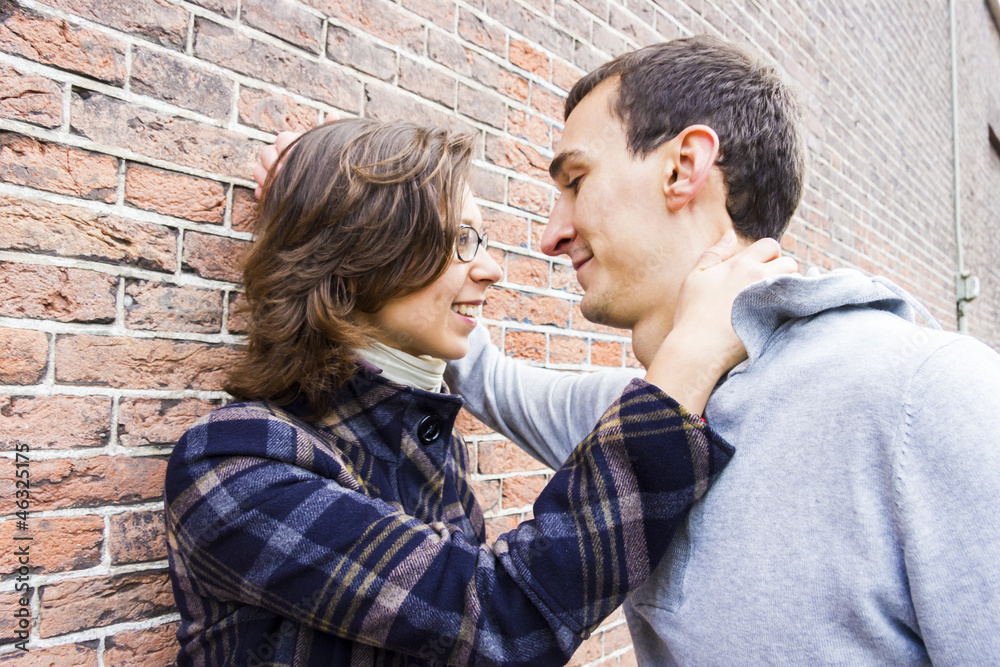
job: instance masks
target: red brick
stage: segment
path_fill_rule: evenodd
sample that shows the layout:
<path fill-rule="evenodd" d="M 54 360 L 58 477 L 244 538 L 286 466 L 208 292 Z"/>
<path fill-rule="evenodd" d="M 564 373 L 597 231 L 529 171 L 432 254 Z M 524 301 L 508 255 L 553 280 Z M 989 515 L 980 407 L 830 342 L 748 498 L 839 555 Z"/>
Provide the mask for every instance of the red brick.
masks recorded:
<path fill-rule="evenodd" d="M 257 213 L 257 201 L 252 190 L 246 188 L 236 187 L 233 192 L 233 198 L 231 216 L 231 223 L 233 230 L 251 232 L 255 226 Z"/>
<path fill-rule="evenodd" d="M 327 58 L 371 75 L 385 81 L 390 81 L 394 78 L 396 71 L 396 53 L 389 49 L 376 43 L 367 37 L 332 24 L 328 26 L 327 39 Z"/>
<path fill-rule="evenodd" d="M 499 129 L 503 129 L 506 113 L 506 105 L 503 99 L 485 91 L 473 89 L 463 83 L 458 85 L 458 103 L 457 108 L 458 112 Z"/>
<path fill-rule="evenodd" d="M 167 555 L 167 548 L 163 510 L 139 510 L 112 515 L 109 520 L 110 524 L 110 535 L 109 539 L 111 562 L 116 565 L 120 564 L 165 559 Z"/>
<path fill-rule="evenodd" d="M 509 515 L 489 518 L 485 519 L 486 537 L 487 544 L 493 544 L 500 535 L 510 531 L 517 527 L 518 523 L 518 517 Z"/>
<path fill-rule="evenodd" d="M 560 122 L 563 118 L 564 108 L 565 102 L 564 98 L 558 96 L 542 88 L 537 85 L 533 85 L 531 92 L 531 108 L 538 112 L 547 116 L 552 119 Z"/>
<path fill-rule="evenodd" d="M 404 56 L 400 56 L 398 85 L 403 89 L 408 90 L 428 99 L 438 102 L 450 108 L 454 106 L 456 94 L 456 82 L 454 78 Z"/>
<path fill-rule="evenodd" d="M 614 57 L 622 54 L 631 48 L 620 33 L 608 27 L 601 24 L 595 23 L 593 29 L 593 46 L 601 51 Z M 578 65 L 583 66 L 579 61 Z"/>
<path fill-rule="evenodd" d="M 292 91 L 352 112 L 357 112 L 361 94 L 361 83 L 353 77 L 338 71 L 327 64 L 306 59 L 280 48 L 250 38 L 213 22 L 200 19 L 195 23 L 195 55 L 243 74 L 282 86 Z"/>
<path fill-rule="evenodd" d="M 582 71 L 576 67 L 559 59 L 553 59 L 552 83 L 568 92 L 583 75 Z"/>
<path fill-rule="evenodd" d="M 508 204 L 513 207 L 518 208 L 541 215 L 548 215 L 550 210 L 553 190 L 550 186 L 544 185 L 531 181 L 516 179 L 510 179 L 508 183 Z"/>
<path fill-rule="evenodd" d="M 394 5 L 384 0 L 305 0 L 305 4 L 314 7 L 327 15 L 359 28 L 371 35 L 415 53 L 423 53 L 424 37 L 425 29 L 419 20 L 405 15 Z"/>
<path fill-rule="evenodd" d="M 132 265 L 154 270 L 173 271 L 176 267 L 176 237 L 174 231 L 158 225 L 133 222 L 112 216 L 98 214 L 71 206 L 35 202 L 7 196 L 0 196 L 0 218 L 5 221 L 0 227 L 0 248 L 13 250 L 91 259 L 97 258 L 114 263 Z"/>
<path fill-rule="evenodd" d="M 147 95 L 181 107 L 199 112 L 219 120 L 228 120 L 231 107 L 233 84 L 229 79 L 190 64 L 180 58 L 139 48 L 133 54 L 130 82 L 132 91 L 141 95 Z"/>
<path fill-rule="evenodd" d="M 511 39 L 509 47 L 509 59 L 511 63 L 547 80 L 550 78 L 551 63 L 548 56 L 532 46 L 527 41 Z"/>
<path fill-rule="evenodd" d="M 605 630 L 603 638 L 604 640 L 605 654 L 627 647 L 632 643 L 630 633 L 627 624 L 622 623 Z"/>
<path fill-rule="evenodd" d="M 532 114 L 512 108 L 508 108 L 507 127 L 508 133 L 515 137 L 519 137 L 545 147 L 551 146 L 549 126 L 543 119 Z"/>
<path fill-rule="evenodd" d="M 118 422 L 119 443 L 126 447 L 157 445 L 173 445 L 194 422 L 218 406 L 208 402 L 192 399 L 127 398 L 121 400 Z"/>
<path fill-rule="evenodd" d="M 567 665 L 567 667 L 578 667 L 594 661 L 598 659 L 602 656 L 602 636 L 599 634 L 595 634 L 581 644 Z"/>
<path fill-rule="evenodd" d="M 114 201 L 117 184 L 118 160 L 112 157 L 89 152 L 12 133 L 0 133 L 0 180 L 50 191 L 109 202 Z"/>
<path fill-rule="evenodd" d="M 509 253 L 508 255 L 506 280 L 515 284 L 545 288 L 549 285 L 549 262 L 540 259 Z"/>
<path fill-rule="evenodd" d="M 513 356 L 519 359 L 524 359 L 542 362 L 546 362 L 546 343 L 545 334 L 537 332 L 508 330 L 505 335 L 504 344 L 504 351 L 507 356 Z"/>
<path fill-rule="evenodd" d="M 125 287 L 125 325 L 130 328 L 144 330 L 175 331 L 215 333 L 220 332 L 222 319 L 222 292 L 146 281 L 130 282 Z"/>
<path fill-rule="evenodd" d="M 0 384 L 10 384 L 27 385 L 39 383 L 44 376 L 48 355 L 48 338 L 44 332 L 27 330 L 0 328 L 0 379 Z"/>
<path fill-rule="evenodd" d="M 242 334 L 247 332 L 250 321 L 250 314 L 245 308 L 248 302 L 242 293 L 234 292 L 230 292 L 229 305 L 229 315 L 227 323 L 227 332 Z"/>
<path fill-rule="evenodd" d="M 69 667 L 94 667 L 98 666 L 97 653 L 99 639 L 87 642 L 58 646 L 42 649 L 29 645 L 29 652 L 19 651 L 0 657 L 0 665 L 7 667 Z"/>
<path fill-rule="evenodd" d="M 529 89 L 528 81 L 523 77 L 507 70 L 478 54 L 474 54 L 472 64 L 472 77 L 478 81 L 515 100 L 526 103 L 528 99 Z"/>
<path fill-rule="evenodd" d="M 472 487 L 477 500 L 484 513 L 499 509 L 500 491 L 500 484 L 499 480 L 472 481 Z"/>
<path fill-rule="evenodd" d="M 183 262 L 185 268 L 191 268 L 203 277 L 238 282 L 242 280 L 242 270 L 240 262 L 250 242 L 241 240 L 189 231 L 184 237 Z"/>
<path fill-rule="evenodd" d="M 518 471 L 546 470 L 547 466 L 532 457 L 514 443 L 508 440 L 501 441 L 482 441 L 478 445 L 479 472 L 483 474 L 497 474 Z"/>
<path fill-rule="evenodd" d="M 581 364 L 585 362 L 587 357 L 587 344 L 585 340 L 581 338 L 555 335 L 551 335 L 549 342 L 549 362 L 555 364 Z"/>
<path fill-rule="evenodd" d="M 505 204 L 505 191 L 507 178 L 502 174 L 486 170 L 478 166 L 474 166 L 470 173 L 470 187 L 473 193 L 480 198 L 501 204 Z"/>
<path fill-rule="evenodd" d="M 506 32 L 503 27 L 487 22 L 464 8 L 460 10 L 458 28 L 459 36 L 481 47 L 491 51 L 501 56 L 506 56 L 507 47 Z"/>
<path fill-rule="evenodd" d="M 507 289 L 495 288 L 490 291 L 484 310 L 484 318 L 499 320 L 509 320 L 540 325 L 549 324 L 557 326 L 568 327 L 571 308 L 570 302 L 554 297 L 521 293 Z"/>
<path fill-rule="evenodd" d="M 68 12 L 123 31 L 140 36 L 163 45 L 178 48 L 183 48 L 187 35 L 188 21 L 188 13 L 180 7 L 163 0 L 49 0 L 47 4 L 55 6 Z"/>
<path fill-rule="evenodd" d="M 595 365 L 614 367 L 622 367 L 622 343 L 610 341 L 593 341 L 590 346 L 591 354 L 591 363 Z"/>
<path fill-rule="evenodd" d="M 627 330 L 608 326 L 591 322 L 584 317 L 579 302 L 572 303 L 572 328 L 577 330 L 620 335 L 625 335 Z"/>
<path fill-rule="evenodd" d="M 542 155 L 535 149 L 529 145 L 504 136 L 487 135 L 485 154 L 487 159 L 494 164 L 513 170 L 522 175 L 531 176 L 543 181 L 549 181 L 548 167 L 550 159 Z"/>
<path fill-rule="evenodd" d="M 53 66 L 86 75 L 111 84 L 120 85 L 125 81 L 125 45 L 122 41 L 101 33 L 69 24 L 63 19 L 48 17 L 26 10 L 16 10 L 0 22 L 0 50 Z"/>
<path fill-rule="evenodd" d="M 154 211 L 168 215 L 194 221 L 214 223 L 222 223 L 225 211 L 226 197 L 225 187 L 218 182 L 177 173 L 130 163 L 126 171 L 125 194 L 125 201 L 141 209 Z"/>
<path fill-rule="evenodd" d="M 124 148 L 143 155 L 186 166 L 245 179 L 257 162 L 262 143 L 235 132 L 193 121 L 154 112 L 96 93 L 74 94 L 71 106 L 71 125 L 76 132 L 99 143 Z"/>
<path fill-rule="evenodd" d="M 80 335 L 76 336 L 60 336 L 56 343 L 56 381 L 76 384 L 135 388 L 220 390 L 225 380 L 226 372 L 236 355 L 236 351 L 226 346 L 202 343 L 159 339 Z"/>
<path fill-rule="evenodd" d="M 66 322 L 110 323 L 114 321 L 116 314 L 115 301 L 118 279 L 109 275 L 79 269 L 0 262 L 0 315 L 21 318 L 51 319 Z"/>
<path fill-rule="evenodd" d="M 110 577 L 105 576 L 79 580 L 73 579 L 41 587 L 40 633 L 41 637 L 50 637 L 94 627 L 100 627 L 127 621 L 136 621 L 168 613 L 175 608 L 169 580 L 166 571 L 153 571 L 122 574 Z"/>
<path fill-rule="evenodd" d="M 179 623 L 175 622 L 145 629 L 120 632 L 105 639 L 105 650 L 103 656 L 103 664 L 107 667 L 161 667 L 174 664 L 177 656 L 178 646 L 176 635 Z"/>
<path fill-rule="evenodd" d="M 513 246 L 527 247 L 527 219 L 491 208 L 482 208 L 481 210 L 490 242 L 498 242 Z"/>
<path fill-rule="evenodd" d="M 366 96 L 365 115 L 381 120 L 396 120 L 403 118 L 416 123 L 439 125 L 457 132 L 477 132 L 476 128 L 431 104 L 401 93 L 397 89 L 386 86 L 369 84 L 365 88 Z"/>
<path fill-rule="evenodd" d="M 317 54 L 321 52 L 322 26 L 323 22 L 321 18 L 302 9 L 298 4 L 284 0 L 243 0 L 240 15 L 243 22 L 299 47 Z"/>
<path fill-rule="evenodd" d="M 241 87 L 238 110 L 240 123 L 269 132 L 276 133 L 287 130 L 303 132 L 315 126 L 317 121 L 317 109 L 297 103 L 288 97 L 250 88 Z"/>
<path fill-rule="evenodd" d="M 619 663 L 619 667 L 638 667 L 638 664 L 635 651 L 631 650 L 621 656 Z"/>
<path fill-rule="evenodd" d="M 30 587 L 24 591 L 15 591 L 0 593 L 0 608 L 6 611 L 0 615 L 0 646 L 18 641 L 14 630 L 30 631 L 31 625 L 34 620 L 34 613 L 30 610 L 31 600 L 34 594 L 34 588 Z M 27 608 L 29 616 L 21 620 L 14 617 L 12 613 L 20 608 Z M 14 664 L 9 658 L 0 657 L 0 665 L 6 664 L 2 661 L 7 660 L 7 664 Z M 18 650 L 12 655 L 28 655 Z"/>
<path fill-rule="evenodd" d="M 456 419 L 456 426 L 461 433 L 466 436 L 471 435 L 480 435 L 493 433 L 492 429 L 477 419 L 473 415 L 463 408 L 459 413 Z"/>
<path fill-rule="evenodd" d="M 546 483 L 545 477 L 541 475 L 510 477 L 504 479 L 502 485 L 502 500 L 504 509 L 508 510 L 532 505 L 537 497 L 544 488 Z"/>
<path fill-rule="evenodd" d="M 456 19 L 456 4 L 454 0 L 402 0 L 402 7 L 430 20 L 437 25 L 449 31 L 454 31 Z"/>
<path fill-rule="evenodd" d="M 641 46 L 646 46 L 663 40 L 652 27 L 655 17 L 650 6 L 646 21 L 612 5 L 609 19 L 610 25 L 621 32 Z M 635 12 L 641 5 L 634 7 L 630 4 L 629 10 Z"/>
<path fill-rule="evenodd" d="M 39 396 L 35 397 L 0 397 L 0 442 L 28 444 L 32 450 L 51 450 L 105 446 L 110 434 L 111 398 L 98 396 Z"/>
<path fill-rule="evenodd" d="M 237 12 L 238 0 L 192 0 L 193 4 L 200 6 L 230 18 L 234 18 Z"/>
<path fill-rule="evenodd" d="M 0 64 L 0 117 L 19 120 L 47 127 L 58 127 L 62 121 L 62 93 L 60 85 L 42 76 L 25 74 L 12 67 Z"/>
<path fill-rule="evenodd" d="M 543 44 L 549 50 L 567 59 L 572 54 L 574 41 L 572 37 L 560 28 L 555 26 L 549 14 L 549 0 L 536 0 L 536 6 L 543 5 L 542 13 L 547 16 L 542 16 L 521 6 L 513 0 L 491 0 L 489 9 L 490 15 L 513 31 L 520 32 L 528 39 L 538 44 Z"/>
<path fill-rule="evenodd" d="M 579 284 L 576 277 L 576 273 L 572 266 L 560 264 L 553 264 L 551 276 L 551 288 L 562 290 L 575 294 L 584 294 L 583 289 Z"/>
<path fill-rule="evenodd" d="M 100 564 L 104 539 L 104 521 L 100 516 L 30 518 L 28 533 L 17 530 L 15 520 L 9 519 L 0 523 L 0 540 L 7 545 L 16 544 L 14 536 L 30 536 L 30 567 L 33 574 L 45 574 L 90 568 Z M 5 574 L 11 574 L 17 566 L 13 558 L 4 563 Z"/>
<path fill-rule="evenodd" d="M 587 4 L 586 0 L 581 3 L 556 0 L 553 13 L 557 24 L 584 41 L 589 41 L 592 19 L 578 4 Z M 606 17 L 607 10 L 605 5 L 604 13 Z"/>
<path fill-rule="evenodd" d="M 102 456 L 80 459 L 56 459 L 31 461 L 32 510 L 37 511 L 153 501 L 162 497 L 166 460 L 162 458 L 118 456 Z M 12 514 L 15 508 L 13 495 L 0 497 L 0 515 Z M 13 460 L 3 459 L 0 465 L 7 479 L 13 479 Z"/>

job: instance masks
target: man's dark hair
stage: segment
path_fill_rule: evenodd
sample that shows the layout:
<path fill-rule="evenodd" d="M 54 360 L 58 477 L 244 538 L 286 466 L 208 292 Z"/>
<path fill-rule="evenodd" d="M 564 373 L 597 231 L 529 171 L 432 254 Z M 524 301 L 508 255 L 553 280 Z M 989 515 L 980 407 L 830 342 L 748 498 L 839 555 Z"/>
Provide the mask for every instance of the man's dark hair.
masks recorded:
<path fill-rule="evenodd" d="M 798 109 L 790 90 L 785 85 L 774 68 L 737 46 L 712 36 L 700 35 L 645 47 L 621 56 L 595 69 L 577 82 L 569 94 L 564 108 L 567 119 L 580 101 L 603 81 L 617 77 L 619 83 L 610 109 L 624 124 L 630 152 L 644 157 L 691 125 L 702 124 L 712 127 L 721 140 L 718 161 L 727 189 L 727 209 L 737 233 L 751 239 L 782 236 L 799 202 L 804 184 L 804 152 L 797 131 Z"/>

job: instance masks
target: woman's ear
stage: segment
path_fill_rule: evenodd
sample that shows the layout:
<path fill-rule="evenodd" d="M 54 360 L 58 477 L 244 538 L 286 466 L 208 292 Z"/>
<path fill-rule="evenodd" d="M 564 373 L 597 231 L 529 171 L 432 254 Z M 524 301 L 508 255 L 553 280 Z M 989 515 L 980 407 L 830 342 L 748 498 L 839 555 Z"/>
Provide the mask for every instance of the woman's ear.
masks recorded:
<path fill-rule="evenodd" d="M 684 129 L 666 145 L 668 149 L 663 185 L 669 211 L 678 212 L 698 195 L 715 165 L 719 150 L 719 140 L 715 131 L 706 125 L 693 125 Z"/>

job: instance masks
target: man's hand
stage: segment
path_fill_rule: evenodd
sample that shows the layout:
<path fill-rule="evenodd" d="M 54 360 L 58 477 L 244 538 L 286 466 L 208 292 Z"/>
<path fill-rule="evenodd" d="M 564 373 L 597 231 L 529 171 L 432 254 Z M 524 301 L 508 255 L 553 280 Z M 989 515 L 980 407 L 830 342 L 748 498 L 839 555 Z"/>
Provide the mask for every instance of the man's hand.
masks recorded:
<path fill-rule="evenodd" d="M 275 144 L 266 146 L 260 151 L 259 158 L 259 162 L 254 168 L 253 173 L 253 177 L 257 184 L 255 191 L 255 197 L 259 199 L 262 194 L 262 189 L 267 177 L 269 171 L 278 159 L 279 155 L 293 142 L 303 133 L 288 131 L 283 131 L 276 136 Z M 280 169 L 280 165 L 276 168 Z"/>
<path fill-rule="evenodd" d="M 761 239 L 737 254 L 738 245 L 735 233 L 730 230 L 718 243 L 707 250 L 682 285 L 676 308 L 673 328 L 655 355 L 647 371 L 646 380 L 662 389 L 690 411 L 701 414 L 712 390 L 722 375 L 747 357 L 746 350 L 732 327 L 732 306 L 736 296 L 747 286 L 771 276 L 795 273 L 798 268 L 796 260 L 781 255 L 780 245 L 772 239 Z"/>

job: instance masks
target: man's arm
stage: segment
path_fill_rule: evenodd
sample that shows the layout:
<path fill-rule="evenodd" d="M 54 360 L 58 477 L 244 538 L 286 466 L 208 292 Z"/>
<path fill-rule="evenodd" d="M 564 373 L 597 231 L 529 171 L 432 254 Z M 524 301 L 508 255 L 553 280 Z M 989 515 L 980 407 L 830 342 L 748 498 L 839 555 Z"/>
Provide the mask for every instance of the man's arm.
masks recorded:
<path fill-rule="evenodd" d="M 534 457 L 557 470 L 577 445 L 585 439 L 606 409 L 617 398 L 632 379 L 643 376 L 642 370 L 610 369 L 590 374 L 584 374 L 533 367 L 506 356 L 493 345 L 484 327 L 477 327 L 470 337 L 470 351 L 464 358 L 448 363 L 445 378 L 451 390 L 463 397 L 467 409 L 479 419 L 517 444 Z"/>
<path fill-rule="evenodd" d="M 905 566 L 919 631 L 934 665 L 982 664 L 1000 659 L 1000 356 L 972 338 L 961 338 L 945 345 L 929 357 L 917 371 L 906 394 L 895 471 L 898 515 Z"/>

